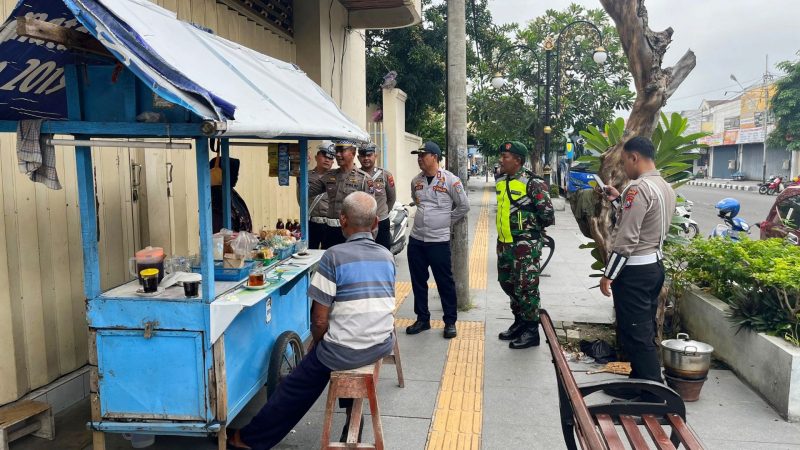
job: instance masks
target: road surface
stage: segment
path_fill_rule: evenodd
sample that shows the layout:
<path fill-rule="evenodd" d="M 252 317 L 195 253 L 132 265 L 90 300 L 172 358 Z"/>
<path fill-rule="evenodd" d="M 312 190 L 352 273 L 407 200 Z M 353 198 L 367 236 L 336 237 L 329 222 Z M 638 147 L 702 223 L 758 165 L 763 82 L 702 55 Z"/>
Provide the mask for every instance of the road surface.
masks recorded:
<path fill-rule="evenodd" d="M 697 222 L 702 236 L 708 236 L 713 228 L 722 221 L 717 217 L 717 210 L 713 207 L 717 202 L 727 197 L 731 197 L 740 201 L 741 205 L 739 216 L 745 220 L 751 225 L 751 239 L 759 239 L 759 233 L 756 224 L 766 219 L 767 213 L 772 206 L 777 196 L 760 195 L 756 192 L 734 190 L 685 185 L 677 189 L 679 193 L 694 202 L 692 214 L 692 218 Z"/>

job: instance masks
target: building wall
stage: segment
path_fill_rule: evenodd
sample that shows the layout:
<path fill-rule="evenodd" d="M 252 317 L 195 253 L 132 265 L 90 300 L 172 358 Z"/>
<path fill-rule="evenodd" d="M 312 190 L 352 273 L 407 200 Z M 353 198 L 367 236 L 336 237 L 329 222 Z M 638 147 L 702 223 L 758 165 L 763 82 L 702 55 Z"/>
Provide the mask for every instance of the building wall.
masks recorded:
<path fill-rule="evenodd" d="M 84 365 L 87 360 L 87 335 L 74 149 L 57 148 L 58 171 L 64 190 L 51 191 L 19 174 L 15 154 L 16 139 L 14 134 L 0 134 L 0 311 L 0 354 L 5 356 L 0 368 L 0 405 L 8 403 Z M 186 256 L 199 251 L 195 154 L 185 150 L 117 149 L 93 148 L 99 210 L 101 285 L 105 289 L 130 280 L 126 263 L 136 250 L 148 245 L 164 246 L 166 252 Z M 296 0 L 296 28 L 294 40 L 266 29 L 214 0 L 157 0 L 157 4 L 176 12 L 179 18 L 206 26 L 221 36 L 285 61 L 306 62 L 300 66 L 341 104 L 356 123 L 365 124 L 364 49 L 362 36 L 356 31 L 345 31 L 347 17 L 339 3 L 334 1 L 331 25 L 337 52 L 333 83 L 320 83 L 330 75 L 333 55 L 328 38 L 328 0 Z M 299 208 L 295 200 L 295 179 L 289 187 L 279 187 L 276 178 L 269 178 L 266 148 L 232 146 L 231 156 L 241 159 L 242 165 L 237 188 L 252 213 L 254 228 L 273 227 L 278 218 L 299 218 Z M 0 14 L 7 18 L 17 0 L 0 0 Z M 304 9 L 311 3 L 315 14 L 307 15 Z M 346 36 L 347 47 L 342 59 L 342 39 Z M 295 41 L 304 43 L 300 56 Z M 136 177 L 141 181 L 138 187 L 131 186 Z"/>

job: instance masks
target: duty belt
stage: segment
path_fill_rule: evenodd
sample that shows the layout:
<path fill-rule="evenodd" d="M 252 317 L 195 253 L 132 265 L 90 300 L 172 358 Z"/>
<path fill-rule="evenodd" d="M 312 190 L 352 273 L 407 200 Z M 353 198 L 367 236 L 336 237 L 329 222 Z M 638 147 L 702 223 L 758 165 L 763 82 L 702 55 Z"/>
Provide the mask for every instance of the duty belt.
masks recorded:
<path fill-rule="evenodd" d="M 327 219 L 324 217 L 311 217 L 310 219 L 309 217 L 309 222 L 320 224 L 325 224 Z"/>
<path fill-rule="evenodd" d="M 655 263 L 662 259 L 660 252 L 656 252 L 646 255 L 632 256 L 627 260 L 626 265 L 630 266 L 645 265 Z"/>
<path fill-rule="evenodd" d="M 329 226 L 334 227 L 341 227 L 339 219 L 322 218 L 324 222 L 321 222 Z"/>

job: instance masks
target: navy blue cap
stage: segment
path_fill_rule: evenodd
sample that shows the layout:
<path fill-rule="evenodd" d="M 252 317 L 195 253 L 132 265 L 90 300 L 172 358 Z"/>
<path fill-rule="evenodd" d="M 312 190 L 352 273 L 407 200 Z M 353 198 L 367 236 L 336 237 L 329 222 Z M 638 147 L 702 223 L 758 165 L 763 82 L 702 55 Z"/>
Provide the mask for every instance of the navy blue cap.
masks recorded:
<path fill-rule="evenodd" d="M 442 153 L 440 147 L 435 143 L 431 141 L 426 141 L 422 147 L 417 150 L 411 152 L 411 154 L 420 154 L 429 153 L 434 154 L 441 157 Z"/>

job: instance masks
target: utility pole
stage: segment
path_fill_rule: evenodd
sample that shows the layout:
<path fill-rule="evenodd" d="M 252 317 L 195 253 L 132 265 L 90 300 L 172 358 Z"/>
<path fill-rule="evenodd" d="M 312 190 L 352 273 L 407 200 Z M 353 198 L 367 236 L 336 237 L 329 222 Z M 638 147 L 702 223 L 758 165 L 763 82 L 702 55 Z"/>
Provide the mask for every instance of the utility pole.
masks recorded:
<path fill-rule="evenodd" d="M 766 182 L 767 172 L 767 147 L 768 127 L 769 105 L 769 83 L 771 80 L 771 76 L 769 72 L 768 59 L 768 55 L 766 55 L 765 66 L 765 71 L 763 79 L 764 102 L 763 123 L 763 155 L 762 178 L 762 182 Z"/>
<path fill-rule="evenodd" d="M 465 189 L 467 189 L 467 171 L 468 161 L 467 155 L 466 64 L 466 19 L 465 0 L 448 0 L 447 7 L 447 169 L 461 179 Z M 462 310 L 470 306 L 469 288 L 468 245 L 468 216 L 452 226 L 451 253 L 458 306 Z"/>

